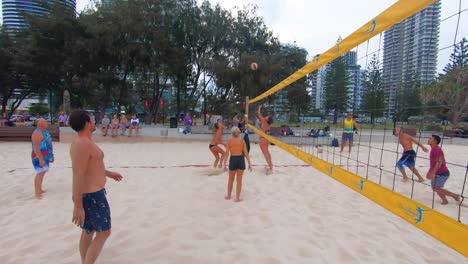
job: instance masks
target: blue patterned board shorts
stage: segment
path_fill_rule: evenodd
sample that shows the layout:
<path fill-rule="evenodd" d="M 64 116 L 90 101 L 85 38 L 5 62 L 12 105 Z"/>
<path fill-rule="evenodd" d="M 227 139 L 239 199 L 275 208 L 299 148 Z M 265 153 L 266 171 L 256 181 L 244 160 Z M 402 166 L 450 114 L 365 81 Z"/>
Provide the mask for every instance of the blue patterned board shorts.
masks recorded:
<path fill-rule="evenodd" d="M 32 162 L 34 169 L 36 172 L 36 174 L 38 174 L 49 171 L 50 165 L 50 161 L 48 160 L 44 160 L 45 164 L 44 167 L 40 167 L 39 159 L 33 159 Z"/>
<path fill-rule="evenodd" d="M 408 150 L 410 151 L 405 151 L 400 159 L 396 164 L 399 169 L 403 169 L 404 168 L 403 166 L 411 167 L 415 167 L 415 163 L 416 153 L 414 150 Z"/>
<path fill-rule="evenodd" d="M 85 193 L 82 195 L 83 201 L 83 206 L 85 213 L 85 220 L 82 229 L 86 231 L 88 234 L 95 231 L 98 232 L 106 231 L 111 229 L 111 223 L 110 208 L 106 198 L 106 192 L 104 188 L 99 191 L 92 193 Z"/>

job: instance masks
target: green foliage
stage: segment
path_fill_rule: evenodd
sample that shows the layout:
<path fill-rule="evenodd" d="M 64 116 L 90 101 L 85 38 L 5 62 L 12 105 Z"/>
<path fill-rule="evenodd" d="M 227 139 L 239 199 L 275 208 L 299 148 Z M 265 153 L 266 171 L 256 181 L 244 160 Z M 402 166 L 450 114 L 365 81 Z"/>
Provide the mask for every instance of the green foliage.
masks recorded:
<path fill-rule="evenodd" d="M 423 130 L 426 131 L 430 131 L 442 133 L 444 132 L 444 127 L 440 125 L 436 124 L 432 124 L 425 126 Z"/>
<path fill-rule="evenodd" d="M 290 113 L 289 116 L 288 122 L 293 123 L 297 123 L 301 120 L 299 120 L 299 116 L 295 113 Z"/>
<path fill-rule="evenodd" d="M 334 115 L 333 123 L 337 123 L 338 114 L 347 110 L 347 103 L 349 98 L 348 93 L 348 76 L 345 63 L 342 57 L 336 59 L 330 63 L 330 68 L 326 76 L 325 97 L 325 109 L 328 111 L 333 111 L 333 117 Z"/>
<path fill-rule="evenodd" d="M 417 116 L 421 114 L 423 105 L 421 97 L 421 84 L 418 76 L 411 72 L 406 75 L 403 83 L 401 87 L 398 91 L 397 102 L 396 116 L 397 120 L 402 121 L 407 121 L 410 116 Z"/>
<path fill-rule="evenodd" d="M 29 108 L 29 113 L 32 115 L 43 115 L 49 113 L 49 107 L 45 104 L 32 104 Z"/>
<path fill-rule="evenodd" d="M 436 81 L 424 89 L 426 101 L 430 104 L 439 104 L 442 108 L 432 110 L 438 110 L 435 114 L 447 117 L 451 121 L 453 127 L 458 127 L 458 123 L 468 116 L 468 42 L 464 39 L 456 45 L 454 51 L 451 56 L 451 60 L 444 70 L 446 74 L 441 74 Z"/>
<path fill-rule="evenodd" d="M 382 74 L 381 67 L 380 63 L 376 55 L 374 55 L 367 68 L 364 74 L 364 88 L 365 92 L 363 98 L 362 109 L 367 116 L 370 116 L 372 125 L 377 117 L 383 117 L 385 108 L 385 99 L 384 95 Z"/>
<path fill-rule="evenodd" d="M 31 94 L 44 94 L 52 92 L 62 98 L 63 91 L 69 90 L 72 108 L 81 107 L 91 109 L 128 108 L 132 105 L 139 105 L 146 100 L 150 102 L 146 120 L 154 121 L 161 111 L 168 113 L 177 113 L 188 110 L 199 111 L 201 99 L 207 103 L 209 113 L 221 113 L 239 109 L 244 96 L 255 96 L 268 89 L 306 63 L 306 51 L 297 47 L 282 46 L 257 14 L 257 6 L 251 5 L 235 14 L 205 0 L 200 4 L 195 0 L 114 0 L 111 5 L 102 5 L 98 3 L 96 8 L 85 10 L 76 17 L 61 5 L 48 5 L 49 16 L 28 16 L 29 28 L 25 32 L 16 34 L 14 40 L 3 30 L 0 36 L 0 92 L 4 110 L 9 99 L 18 99 L 13 106 L 18 106 L 22 99 Z M 295 108 L 290 110 L 301 114 L 307 111 L 309 98 L 305 80 L 294 83 L 288 96 Z M 159 99 L 168 92 L 173 99 L 166 99 L 164 109 L 159 109 Z M 260 68 L 253 72 L 248 65 L 256 61 Z M 62 104 L 60 98 L 55 107 Z"/>

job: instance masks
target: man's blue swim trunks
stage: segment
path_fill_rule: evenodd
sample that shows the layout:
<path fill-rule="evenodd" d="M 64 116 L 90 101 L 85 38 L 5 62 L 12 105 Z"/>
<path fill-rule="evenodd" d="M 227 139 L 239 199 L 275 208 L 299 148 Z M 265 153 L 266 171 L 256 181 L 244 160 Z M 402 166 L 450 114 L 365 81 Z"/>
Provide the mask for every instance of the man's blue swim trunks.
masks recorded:
<path fill-rule="evenodd" d="M 415 163 L 416 153 L 414 150 L 408 150 L 410 151 L 405 151 L 400 159 L 397 163 L 397 167 L 400 169 L 403 169 L 403 166 L 411 167 L 415 167 Z"/>
<path fill-rule="evenodd" d="M 88 233 L 94 232 L 99 232 L 106 231 L 111 229 L 111 223 L 110 208 L 106 198 L 106 193 L 105 189 L 100 189 L 102 190 L 92 193 L 85 193 L 82 195 L 83 201 L 83 206 L 85 213 L 85 218 L 84 225 L 81 227 Z"/>

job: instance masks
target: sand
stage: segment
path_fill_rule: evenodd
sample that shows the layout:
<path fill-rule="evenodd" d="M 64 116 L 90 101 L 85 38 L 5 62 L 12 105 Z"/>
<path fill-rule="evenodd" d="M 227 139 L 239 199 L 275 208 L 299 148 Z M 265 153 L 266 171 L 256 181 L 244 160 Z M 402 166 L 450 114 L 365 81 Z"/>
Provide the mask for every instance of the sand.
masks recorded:
<path fill-rule="evenodd" d="M 227 182 L 227 173 L 198 165 L 210 165 L 213 159 L 207 143 L 181 143 L 99 144 L 105 153 L 105 161 L 108 168 L 122 173 L 125 178 L 120 184 L 109 180 L 106 188 L 112 213 L 112 233 L 97 263 L 259 263 L 271 264 L 280 263 L 461 263 L 467 260 L 463 256 L 428 235 L 339 183 L 311 168 L 274 146 L 271 149 L 275 164 L 280 165 L 270 177 L 263 174 L 265 162 L 257 144 L 252 145 L 251 157 L 255 166 L 252 173 L 245 173 L 242 203 L 224 200 Z M 30 143 L 0 143 L 0 171 L 3 177 L 0 189 L 0 263 L 79 263 L 78 243 L 80 230 L 72 224 L 71 174 L 68 144 L 55 143 L 56 161 L 45 179 L 44 188 L 48 191 L 40 202 L 33 198 L 33 182 L 34 172 L 30 164 Z M 449 212 L 457 208 L 453 203 L 447 206 Z M 424 199 L 422 191 L 417 193 Z"/>

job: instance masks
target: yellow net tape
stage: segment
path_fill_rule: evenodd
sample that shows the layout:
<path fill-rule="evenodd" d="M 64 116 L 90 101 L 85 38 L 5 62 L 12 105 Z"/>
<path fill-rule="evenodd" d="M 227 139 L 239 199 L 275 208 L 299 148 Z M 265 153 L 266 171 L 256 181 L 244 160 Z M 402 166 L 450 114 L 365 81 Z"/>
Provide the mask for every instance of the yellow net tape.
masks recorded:
<path fill-rule="evenodd" d="M 407 18 L 413 15 L 437 1 L 435 0 L 400 0 L 372 20 L 338 43 L 321 55 L 264 93 L 249 101 L 251 104 L 267 97 L 293 83 L 344 54 L 360 44 L 368 40 Z"/>
<path fill-rule="evenodd" d="M 442 242 L 468 258 L 468 226 L 456 221 L 449 217 L 420 203 L 388 189 L 378 184 L 357 175 L 342 168 L 303 151 L 266 134 L 250 124 L 247 126 L 260 136 L 264 137 L 269 141 L 325 174 L 376 203 Z"/>

